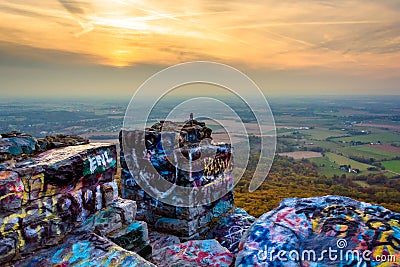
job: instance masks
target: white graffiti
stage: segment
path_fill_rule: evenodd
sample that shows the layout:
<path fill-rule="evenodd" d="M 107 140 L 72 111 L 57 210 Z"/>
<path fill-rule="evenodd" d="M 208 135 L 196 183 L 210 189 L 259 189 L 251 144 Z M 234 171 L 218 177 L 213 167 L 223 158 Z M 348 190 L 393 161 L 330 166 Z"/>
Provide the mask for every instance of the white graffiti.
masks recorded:
<path fill-rule="evenodd" d="M 93 174 L 96 170 L 97 168 L 102 166 L 107 167 L 107 164 L 109 164 L 114 160 L 111 156 L 110 158 L 107 151 L 104 151 L 101 155 L 89 156 L 88 158 L 90 165 L 90 172 Z"/>

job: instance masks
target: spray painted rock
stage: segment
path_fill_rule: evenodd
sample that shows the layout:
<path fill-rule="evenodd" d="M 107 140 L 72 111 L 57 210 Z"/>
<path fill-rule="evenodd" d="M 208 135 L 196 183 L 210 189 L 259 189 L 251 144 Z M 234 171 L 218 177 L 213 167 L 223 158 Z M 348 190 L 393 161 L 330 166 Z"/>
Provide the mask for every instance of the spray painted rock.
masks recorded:
<path fill-rule="evenodd" d="M 93 187 L 106 182 L 111 182 L 116 171 L 116 162 L 117 158 L 115 145 L 98 143 L 61 148 L 49 150 L 32 158 L 32 162 L 20 168 L 14 169 L 21 177 L 25 186 L 24 190 L 26 193 L 23 202 L 24 203 L 45 197 L 49 197 L 59 193 L 67 193 L 89 187 Z M 94 193 L 89 195 L 86 189 L 80 193 L 91 198 Z M 88 199 L 83 202 L 91 202 Z M 111 185 L 115 190 L 115 185 Z"/>
<path fill-rule="evenodd" d="M 104 238 L 92 233 L 89 234 L 79 235 L 70 235 L 64 243 L 58 246 L 46 251 L 42 254 L 36 255 L 30 258 L 17 263 L 15 266 L 41 267 L 46 266 L 61 266 L 65 267 L 74 266 L 107 266 L 109 267 L 120 266 L 151 267 L 155 266 L 135 253 L 125 250 Z"/>
<path fill-rule="evenodd" d="M 217 225 L 209 234 L 208 238 L 214 238 L 219 241 L 221 245 L 227 248 L 230 252 L 234 253 L 238 253 L 238 246 L 241 239 L 246 231 L 254 222 L 255 218 L 242 209 L 236 207 L 235 210 L 227 215 L 223 217 L 219 220 Z"/>
<path fill-rule="evenodd" d="M 0 211 L 6 211 L 16 209 L 21 207 L 22 200 L 24 191 L 24 187 L 21 179 L 18 174 L 18 173 L 10 171 L 0 171 Z"/>
<path fill-rule="evenodd" d="M 156 232 L 150 232 L 149 235 L 150 244 L 152 247 L 153 251 L 153 255 L 156 255 L 158 252 L 158 250 L 168 246 L 174 245 L 180 243 L 180 239 L 176 236 L 162 233 Z"/>
<path fill-rule="evenodd" d="M 157 255 L 153 256 L 153 261 L 160 267 L 167 267 L 178 266 L 183 267 L 214 266 L 227 267 L 231 265 L 233 261 L 233 255 L 225 248 L 220 245 L 219 242 L 214 239 L 208 240 L 194 240 L 179 244 L 166 247 L 158 251 Z"/>
<path fill-rule="evenodd" d="M 136 221 L 119 229 L 115 231 L 107 236 L 111 241 L 125 249 L 131 251 L 135 252 L 144 257 L 150 256 L 152 252 L 151 246 L 149 245 L 148 238 L 148 230 L 146 222 Z"/>
<path fill-rule="evenodd" d="M 384 207 L 356 201 L 349 198 L 337 196 L 320 197 L 300 199 L 296 198 L 286 199 L 281 202 L 278 208 L 263 215 L 251 226 L 240 244 L 235 266 L 343 266 L 400 266 L 400 214 L 392 212 Z"/>

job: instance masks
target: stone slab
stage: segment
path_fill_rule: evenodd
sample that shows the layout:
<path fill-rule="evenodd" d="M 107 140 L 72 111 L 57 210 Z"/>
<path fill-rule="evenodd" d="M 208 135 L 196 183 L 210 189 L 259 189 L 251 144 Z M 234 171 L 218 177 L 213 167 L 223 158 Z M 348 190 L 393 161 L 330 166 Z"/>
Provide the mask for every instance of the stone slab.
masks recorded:
<path fill-rule="evenodd" d="M 153 231 L 152 231 L 150 232 L 149 233 L 149 240 L 153 250 L 153 255 L 157 253 L 157 250 L 161 249 L 165 247 L 181 243 L 179 238 L 176 236 L 169 234 L 162 233 Z"/>
<path fill-rule="evenodd" d="M 103 209 L 97 212 L 82 222 L 77 231 L 84 232 L 91 232 L 93 231 L 101 236 L 105 236 L 113 232 L 122 228 L 124 224 L 129 224 L 133 221 L 133 216 L 135 213 L 136 203 L 131 200 L 127 200 L 119 199 L 110 206 Z M 125 213 L 125 209 L 129 211 L 128 213 Z"/>
<path fill-rule="evenodd" d="M 96 267 L 100 266 L 105 267 L 110 267 L 119 266 L 123 267 L 127 266 L 148 267 L 155 267 L 155 265 L 147 261 L 134 252 L 127 251 L 104 238 L 92 233 L 81 235 L 72 235 L 62 244 L 48 250 L 16 263 L 16 266 L 27 267 L 60 266 L 91 266 Z"/>
<path fill-rule="evenodd" d="M 170 246 L 160 249 L 157 254 L 153 256 L 154 262 L 160 267 L 170 267 L 174 266 L 189 267 L 195 267 L 202 266 L 207 267 L 212 266 L 229 267 L 233 262 L 234 256 L 227 249 L 223 247 L 216 240 L 212 239 L 210 240 L 196 240 Z"/>
<path fill-rule="evenodd" d="M 230 213 L 219 219 L 215 227 L 208 233 L 208 238 L 214 238 L 219 241 L 221 245 L 225 247 L 234 254 L 238 252 L 238 246 L 241 239 L 245 233 L 255 221 L 255 218 L 242 209 L 236 207 L 233 212 Z"/>
<path fill-rule="evenodd" d="M 149 246 L 148 229 L 146 223 L 141 221 L 137 221 L 125 226 L 107 235 L 107 238 L 116 244 L 127 250 L 135 252 L 144 257 L 147 257 L 151 255 L 151 249 L 146 249 L 147 246 Z"/>
<path fill-rule="evenodd" d="M 49 150 L 31 159 L 27 164 L 22 167 L 13 170 L 19 174 L 23 182 L 25 194 L 23 204 L 33 200 L 58 194 L 59 193 L 65 193 L 78 190 L 85 187 L 98 185 L 107 182 L 111 182 L 116 172 L 117 157 L 115 145 L 96 143 L 60 148 Z"/>

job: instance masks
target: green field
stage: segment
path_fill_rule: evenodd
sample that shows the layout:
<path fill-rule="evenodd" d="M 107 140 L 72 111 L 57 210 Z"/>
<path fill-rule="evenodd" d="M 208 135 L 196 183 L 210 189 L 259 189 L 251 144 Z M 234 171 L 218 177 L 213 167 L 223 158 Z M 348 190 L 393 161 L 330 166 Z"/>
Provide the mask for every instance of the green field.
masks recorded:
<path fill-rule="evenodd" d="M 357 168 L 361 171 L 367 171 L 368 168 L 373 166 L 355 161 L 343 156 L 329 152 L 325 154 L 328 159 L 332 162 L 333 162 L 339 165 L 351 165 L 352 168 Z"/>
<path fill-rule="evenodd" d="M 278 128 L 276 129 L 276 133 L 279 137 L 279 135 L 286 135 L 293 132 L 295 130 L 283 128 Z"/>
<path fill-rule="evenodd" d="M 350 157 L 356 157 L 368 159 L 372 158 L 376 161 L 389 160 L 399 155 L 396 153 L 385 151 L 366 146 L 362 145 L 364 146 L 349 146 L 338 149 L 343 155 Z"/>
<path fill-rule="evenodd" d="M 332 176 L 337 175 L 339 176 L 346 172 L 343 171 L 339 169 L 339 165 L 330 161 L 330 160 L 325 157 L 322 157 L 318 158 L 313 158 L 307 159 L 311 162 L 316 164 L 320 173 L 328 177 L 334 177 Z"/>
<path fill-rule="evenodd" d="M 400 160 L 394 160 L 390 161 L 386 161 L 382 162 L 382 164 L 386 169 L 397 173 L 400 174 Z"/>
<path fill-rule="evenodd" d="M 352 141 L 356 141 L 368 143 L 375 143 L 379 141 L 383 143 L 385 143 L 400 142 L 400 135 L 388 132 L 386 133 L 375 133 L 371 134 L 354 136 L 337 138 L 334 139 L 335 142 L 344 142 L 349 143 Z"/>
<path fill-rule="evenodd" d="M 343 156 L 338 155 L 334 153 L 325 153 L 325 157 L 313 158 L 307 159 L 311 162 L 316 164 L 319 172 L 328 177 L 332 177 L 334 174 L 339 176 L 343 174 L 356 176 L 356 174 L 345 172 L 347 171 L 340 170 L 340 165 L 351 165 L 352 168 L 358 168 L 363 175 L 371 173 L 378 173 L 376 172 L 366 170 L 372 165 L 365 164 L 350 159 Z"/>
<path fill-rule="evenodd" d="M 319 128 L 313 128 L 315 129 L 305 130 L 299 130 L 300 133 L 311 136 L 310 137 L 310 140 L 325 140 L 329 137 L 337 137 L 346 135 L 346 132 L 338 130 L 331 130 L 324 128 L 323 129 Z"/>
<path fill-rule="evenodd" d="M 310 148 L 315 147 L 320 147 L 326 150 L 332 151 L 333 152 L 345 146 L 339 143 L 335 143 L 330 141 L 326 141 L 312 140 L 313 145 L 311 146 L 310 147 Z"/>
<path fill-rule="evenodd" d="M 297 117 L 289 116 L 291 117 L 285 116 L 279 116 L 279 120 L 277 121 L 276 126 L 307 126 L 320 127 L 324 127 L 328 128 L 337 123 L 337 119 L 335 118 L 321 118 L 311 117 L 295 116 Z"/>

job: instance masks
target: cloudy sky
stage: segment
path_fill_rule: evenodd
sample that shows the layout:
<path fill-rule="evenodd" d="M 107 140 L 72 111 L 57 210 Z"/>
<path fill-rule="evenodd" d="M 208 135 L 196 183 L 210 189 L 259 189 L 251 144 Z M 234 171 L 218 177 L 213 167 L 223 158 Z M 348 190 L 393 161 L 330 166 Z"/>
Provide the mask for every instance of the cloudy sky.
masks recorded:
<path fill-rule="evenodd" d="M 4 96 L 79 96 L 124 96 L 131 95 L 146 78 L 165 67 L 182 62 L 198 60 L 213 61 L 228 64 L 244 72 L 258 84 L 266 94 L 400 94 L 400 0 L 373 0 L 251 0 L 247 1 L 227 0 L 156 1 L 138 0 L 43 0 L 39 1 L 17 0 L 1 0 L 0 5 L 0 94 Z"/>

